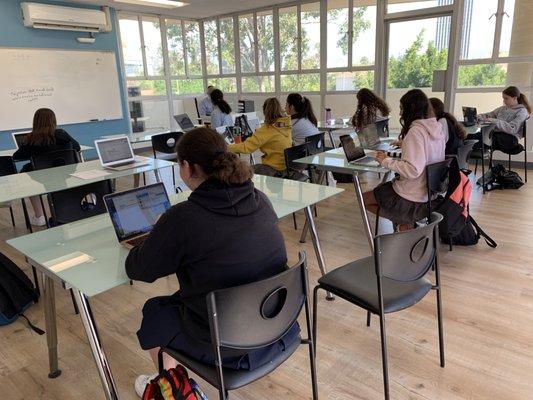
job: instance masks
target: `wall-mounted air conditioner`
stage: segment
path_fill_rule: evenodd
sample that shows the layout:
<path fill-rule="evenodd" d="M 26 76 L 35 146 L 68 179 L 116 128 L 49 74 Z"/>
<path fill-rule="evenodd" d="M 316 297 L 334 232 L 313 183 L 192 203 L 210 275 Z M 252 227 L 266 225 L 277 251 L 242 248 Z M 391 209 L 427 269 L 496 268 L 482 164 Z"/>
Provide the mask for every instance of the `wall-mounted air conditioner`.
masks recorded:
<path fill-rule="evenodd" d="M 44 29 L 63 30 L 89 32 L 107 32 L 111 31 L 110 19 L 108 10 L 104 11 L 99 10 L 59 6 L 45 4 L 26 2 L 21 3 L 23 15 L 24 25 L 30 27 Z"/>

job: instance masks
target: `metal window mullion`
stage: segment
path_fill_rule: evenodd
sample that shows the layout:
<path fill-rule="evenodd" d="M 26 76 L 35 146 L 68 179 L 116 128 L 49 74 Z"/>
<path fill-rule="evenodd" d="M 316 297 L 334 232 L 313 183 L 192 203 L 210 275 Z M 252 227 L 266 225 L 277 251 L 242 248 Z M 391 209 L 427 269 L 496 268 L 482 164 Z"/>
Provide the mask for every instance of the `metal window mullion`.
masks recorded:
<path fill-rule="evenodd" d="M 463 16 L 464 10 L 464 0 L 456 0 L 454 3 L 454 10 L 451 17 L 450 26 L 450 31 L 448 41 L 448 61 L 447 70 L 445 78 L 445 90 L 444 99 L 445 109 L 452 110 L 454 109 L 455 97 L 455 88 L 457 84 L 459 67 L 458 66 L 457 61 L 460 57 L 462 44 L 462 33 L 464 20 Z"/>
<path fill-rule="evenodd" d="M 320 73 L 320 103 L 319 120 L 323 110 L 326 106 L 327 73 L 326 71 L 327 67 L 327 0 L 321 0 L 320 5 Z"/>
<path fill-rule="evenodd" d="M 122 81 L 122 88 L 124 96 L 126 103 L 127 116 L 123 116 L 123 119 L 125 119 L 129 122 L 127 123 L 128 129 L 128 133 L 132 133 L 132 126 L 130 118 L 131 113 L 128 92 L 127 83 L 127 79 L 125 67 L 124 58 L 122 51 L 120 50 L 118 55 L 120 64 L 124 79 Z M 121 44 L 121 49 L 122 49 L 122 37 L 120 29 L 119 17 L 120 17 L 119 13 L 115 13 L 114 19 L 115 19 L 117 42 Z"/>
<path fill-rule="evenodd" d="M 144 33 L 142 21 L 142 17 L 138 14 L 137 18 L 139 26 L 139 32 L 141 44 L 141 51 L 143 64 L 144 78 L 146 79 L 149 75 L 148 76 L 147 65 L 146 50 L 145 48 Z"/>
<path fill-rule="evenodd" d="M 494 60 L 499 57 L 499 52 L 501 39 L 501 35 L 503 22 L 505 0 L 499 0 L 497 9 L 496 14 L 496 21 L 494 37 L 493 45 L 492 58 Z"/>
<path fill-rule="evenodd" d="M 279 7 L 275 7 L 273 10 L 274 49 L 275 59 L 274 75 L 275 77 L 275 91 L 276 97 L 279 97 L 281 90 L 280 91 L 281 85 L 280 79 L 281 73 L 281 56 L 280 49 L 279 26 Z"/>
<path fill-rule="evenodd" d="M 202 23 L 198 23 L 200 39 L 201 53 L 202 76 L 204 88 L 204 92 L 208 91 L 207 90 L 207 86 L 208 86 L 206 75 L 207 77 L 207 54 L 205 42 L 205 35 L 204 22 L 200 22 Z"/>
<path fill-rule="evenodd" d="M 375 58 L 375 72 L 374 81 L 375 91 L 383 98 L 385 98 L 387 81 L 388 47 L 389 44 L 387 23 L 385 21 L 386 9 L 386 5 L 385 1 L 377 1 L 376 18 L 376 35 Z"/>
<path fill-rule="evenodd" d="M 216 26 L 217 30 L 216 35 L 217 42 L 218 60 L 218 66 L 219 64 L 218 73 L 221 76 L 223 72 L 222 67 L 222 52 L 220 34 L 220 19 L 216 19 Z M 207 75 L 207 70 L 205 70 L 205 71 Z"/>
<path fill-rule="evenodd" d="M 240 34 L 238 16 L 234 15 L 232 18 L 233 22 L 234 36 L 235 64 L 237 91 L 237 98 L 241 98 L 242 92 L 242 85 L 241 78 L 242 70 L 241 72 L 240 51 Z"/>
<path fill-rule="evenodd" d="M 297 19 L 297 69 L 300 70 L 302 69 L 302 35 L 301 14 L 301 4 L 298 4 L 296 9 Z"/>
<path fill-rule="evenodd" d="M 184 62 L 184 71 L 186 79 L 188 79 L 189 75 L 188 70 L 188 61 L 187 42 L 185 28 L 185 22 L 184 20 L 180 20 L 181 27 L 182 33 L 182 47 Z"/>
<path fill-rule="evenodd" d="M 351 68 L 353 65 L 353 39 L 354 35 L 353 28 L 353 10 L 354 12 L 353 0 L 349 0 L 348 3 L 348 28 L 347 32 L 348 38 L 348 50 L 347 54 L 348 60 L 348 68 Z"/>
<path fill-rule="evenodd" d="M 255 11 L 252 15 L 253 30 L 254 50 L 254 54 L 255 72 L 258 73 L 259 71 L 259 48 L 258 44 L 259 42 L 259 38 L 257 22 L 257 14 Z"/>
<path fill-rule="evenodd" d="M 173 120 L 172 116 L 174 115 L 173 98 L 172 88 L 170 76 L 171 75 L 170 66 L 170 62 L 168 52 L 167 30 L 166 21 L 161 15 L 159 18 L 163 58 L 164 73 L 164 77 L 166 88 L 167 94 L 166 94 L 169 111 L 169 127 L 173 127 Z"/>

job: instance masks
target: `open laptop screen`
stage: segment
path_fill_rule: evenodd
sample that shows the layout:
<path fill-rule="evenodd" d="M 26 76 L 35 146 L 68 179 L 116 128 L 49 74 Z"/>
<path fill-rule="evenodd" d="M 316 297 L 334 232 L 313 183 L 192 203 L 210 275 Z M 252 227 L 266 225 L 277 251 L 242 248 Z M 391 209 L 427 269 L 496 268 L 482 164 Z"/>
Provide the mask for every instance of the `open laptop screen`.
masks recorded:
<path fill-rule="evenodd" d="M 124 136 L 119 138 L 102 140 L 95 141 L 95 142 L 102 165 L 110 165 L 116 163 L 125 162 L 129 160 L 134 160 L 134 155 L 130 146 L 128 137 Z"/>
<path fill-rule="evenodd" d="M 363 148 L 355 145 L 353 138 L 349 135 L 343 135 L 339 137 L 348 162 L 351 162 L 359 159 L 365 157 L 365 153 Z"/>
<path fill-rule="evenodd" d="M 194 128 L 194 125 L 187 114 L 182 114 L 174 116 L 174 118 L 182 130 L 185 131 L 190 130 Z"/>
<path fill-rule="evenodd" d="M 14 141 L 17 149 L 21 147 L 20 146 L 26 143 L 28 135 L 31 132 L 13 132 L 12 135 Z"/>
<path fill-rule="evenodd" d="M 163 183 L 156 183 L 156 184 L 110 195 L 105 197 L 106 206 L 110 215 L 118 240 L 122 241 L 144 233 L 150 232 L 160 216 L 166 212 L 171 206 Z"/>
<path fill-rule="evenodd" d="M 377 127 L 376 123 L 373 123 L 363 128 L 363 129 L 357 133 L 362 146 L 369 148 L 376 146 L 380 144 L 380 139 L 378 134 Z"/>

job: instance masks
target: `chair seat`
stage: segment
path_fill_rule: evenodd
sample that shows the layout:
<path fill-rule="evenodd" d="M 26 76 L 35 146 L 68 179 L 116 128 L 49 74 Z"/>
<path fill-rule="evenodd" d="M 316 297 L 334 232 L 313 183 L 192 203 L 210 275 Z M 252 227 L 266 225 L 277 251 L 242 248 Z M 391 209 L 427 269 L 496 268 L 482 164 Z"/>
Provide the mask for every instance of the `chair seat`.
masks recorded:
<path fill-rule="evenodd" d="M 473 149 L 469 156 L 470 159 L 479 159 L 477 160 L 485 159 L 489 158 L 490 154 L 490 149 L 489 147 L 485 147 L 485 151 L 482 158 L 482 149 Z"/>
<path fill-rule="evenodd" d="M 504 149 L 498 146 L 498 147 L 495 146 L 493 147 L 493 151 L 499 151 L 509 155 L 517 155 L 525 151 L 524 147 L 522 144 L 518 143 L 517 145 L 511 148 L 508 148 Z"/>
<path fill-rule="evenodd" d="M 375 271 L 375 265 L 373 257 L 368 257 L 348 264 L 338 268 L 328 273 L 318 280 L 320 286 L 340 297 L 375 313 L 379 313 L 379 302 L 377 288 L 377 279 Z M 384 312 L 389 313 L 396 312 L 409 307 L 415 304 L 423 298 L 432 288 L 432 284 L 428 279 L 424 278 L 411 282 L 405 283 L 396 281 L 386 278 L 382 278 L 382 285 L 384 304 Z"/>
<path fill-rule="evenodd" d="M 251 371 L 245 370 L 238 370 L 223 368 L 224 383 L 227 390 L 232 390 L 237 389 L 263 377 L 271 372 L 288 359 L 297 349 L 301 342 L 296 340 L 273 360 L 262 366 Z M 205 364 L 189 357 L 181 352 L 166 348 L 164 349 L 174 358 L 180 362 L 186 367 L 194 372 L 214 387 L 219 388 L 217 370 L 215 365 Z"/>
<path fill-rule="evenodd" d="M 157 159 L 159 159 L 169 161 L 177 161 L 177 153 L 165 153 L 157 152 L 156 155 Z"/>

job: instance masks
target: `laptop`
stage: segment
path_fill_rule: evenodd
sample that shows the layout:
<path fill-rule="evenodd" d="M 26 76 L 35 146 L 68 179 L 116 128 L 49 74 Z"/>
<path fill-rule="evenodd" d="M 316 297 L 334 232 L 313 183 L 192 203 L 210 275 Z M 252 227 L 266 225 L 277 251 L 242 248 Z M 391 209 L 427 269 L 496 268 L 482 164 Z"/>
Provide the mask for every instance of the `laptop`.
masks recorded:
<path fill-rule="evenodd" d="M 27 139 L 27 137 L 30 132 L 31 131 L 26 131 L 24 132 L 13 132 L 12 135 L 13 140 L 15 144 L 16 149 L 19 149 L 21 145 L 25 144 Z"/>
<path fill-rule="evenodd" d="M 157 183 L 150 185 L 111 194 L 104 196 L 104 201 L 112 222 L 118 241 L 122 244 L 133 247 L 142 244 L 155 225 L 161 215 L 165 213 L 171 206 L 170 202 L 163 183 Z"/>
<path fill-rule="evenodd" d="M 378 164 L 375 158 L 370 156 L 366 156 L 364 149 L 360 146 L 356 146 L 353 138 L 349 135 L 341 135 L 340 139 L 347 161 L 352 164 L 373 166 Z"/>
<path fill-rule="evenodd" d="M 233 128 L 235 127 L 227 126 L 223 126 L 215 128 L 216 132 L 223 136 L 227 144 L 232 144 L 235 142 L 234 139 Z"/>
<path fill-rule="evenodd" d="M 132 149 L 128 136 L 120 136 L 112 138 L 96 140 L 95 145 L 102 167 L 113 170 L 118 171 L 135 168 L 149 164 L 149 158 L 143 157 L 135 156 Z"/>
<path fill-rule="evenodd" d="M 362 147 L 368 149 L 378 151 L 390 151 L 398 149 L 396 146 L 392 146 L 393 139 L 388 139 L 382 140 L 379 136 L 376 123 L 367 126 L 361 130 L 357 132 L 358 137 Z"/>
<path fill-rule="evenodd" d="M 467 126 L 472 126 L 476 125 L 477 121 L 476 119 L 477 115 L 477 109 L 474 107 L 469 107 L 463 106 L 462 108 L 464 120 L 463 121 L 463 125 L 469 127 Z"/>
<path fill-rule="evenodd" d="M 182 131 L 187 132 L 195 128 L 194 124 L 193 123 L 189 117 L 188 114 L 178 114 L 180 115 L 175 115 L 174 118 Z"/>

